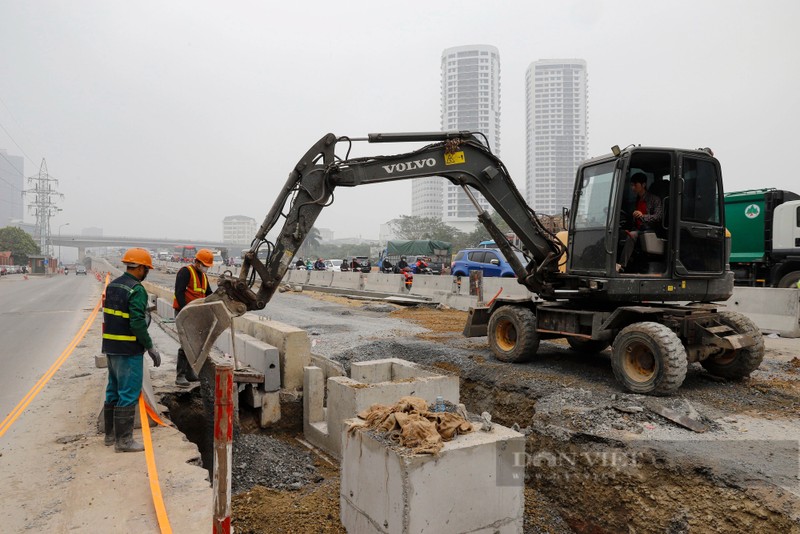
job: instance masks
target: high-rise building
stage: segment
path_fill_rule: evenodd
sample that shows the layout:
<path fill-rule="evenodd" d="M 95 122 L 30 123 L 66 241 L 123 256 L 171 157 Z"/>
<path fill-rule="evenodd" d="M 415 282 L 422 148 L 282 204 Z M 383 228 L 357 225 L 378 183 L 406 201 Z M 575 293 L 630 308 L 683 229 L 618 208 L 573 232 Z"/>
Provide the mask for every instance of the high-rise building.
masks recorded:
<path fill-rule="evenodd" d="M 10 155 L 6 150 L 0 149 L 0 228 L 10 225 L 13 221 L 17 223 L 22 221 L 24 212 L 23 205 L 23 198 L 22 194 L 24 185 L 24 160 L 22 157 Z"/>
<path fill-rule="evenodd" d="M 467 130 L 479 132 L 485 135 L 493 152 L 498 155 L 500 150 L 500 60 L 497 48 L 489 45 L 469 45 L 444 49 L 441 58 L 441 127 L 443 131 L 458 130 Z M 477 223 L 477 214 L 475 208 L 461 188 L 441 178 L 428 178 L 412 182 L 412 216 L 434 217 L 463 231 L 472 231 Z M 476 193 L 476 197 L 485 209 L 489 209 L 489 205 L 481 195 Z"/>
<path fill-rule="evenodd" d="M 251 242 L 256 234 L 257 228 L 255 219 L 246 216 L 236 215 L 234 216 L 228 216 L 223 219 L 223 242 L 233 244 L 247 244 Z"/>
<path fill-rule="evenodd" d="M 588 78 L 586 61 L 578 59 L 551 59 L 532 62 L 526 73 L 526 200 L 538 214 L 559 215 L 563 207 L 570 207 L 576 169 L 588 154 Z"/>

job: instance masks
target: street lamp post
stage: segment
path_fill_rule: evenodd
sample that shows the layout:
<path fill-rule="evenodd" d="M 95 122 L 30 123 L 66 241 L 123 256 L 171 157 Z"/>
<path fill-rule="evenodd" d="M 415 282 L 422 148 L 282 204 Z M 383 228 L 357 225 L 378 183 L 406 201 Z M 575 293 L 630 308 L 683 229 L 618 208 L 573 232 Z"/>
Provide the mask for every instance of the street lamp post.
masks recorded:
<path fill-rule="evenodd" d="M 61 233 L 61 228 L 70 224 L 69 222 L 59 225 L 58 232 L 59 241 L 60 241 Z M 61 264 L 61 260 L 60 253 L 61 245 L 59 242 L 58 257 L 58 261 L 59 267 Z"/>

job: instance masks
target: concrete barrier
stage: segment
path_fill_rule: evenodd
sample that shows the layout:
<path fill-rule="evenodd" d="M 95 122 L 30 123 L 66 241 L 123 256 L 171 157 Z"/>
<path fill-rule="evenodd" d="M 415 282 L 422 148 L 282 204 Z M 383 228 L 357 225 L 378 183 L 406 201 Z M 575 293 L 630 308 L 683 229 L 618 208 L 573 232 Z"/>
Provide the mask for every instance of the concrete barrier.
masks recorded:
<path fill-rule="evenodd" d="M 175 311 L 172 305 L 172 300 L 167 300 L 163 298 L 159 297 L 156 299 L 157 313 L 162 319 L 174 320 L 175 316 Z"/>
<path fill-rule="evenodd" d="M 309 275 L 308 282 L 309 285 L 323 287 L 330 287 L 334 275 L 333 271 L 308 271 Z"/>
<path fill-rule="evenodd" d="M 452 294 L 455 290 L 455 281 L 454 277 L 448 276 L 426 275 L 414 275 L 413 282 L 410 293 L 411 295 L 428 296 L 433 296 L 443 294 Z"/>
<path fill-rule="evenodd" d="M 333 272 L 331 287 L 342 289 L 348 289 L 359 290 L 363 289 L 365 275 L 359 272 Z M 366 275 L 367 277 L 371 275 Z"/>
<path fill-rule="evenodd" d="M 503 297 L 531 297 L 532 295 L 528 289 L 517 281 L 517 279 L 509 277 L 504 278 L 496 277 L 490 277 L 488 278 L 483 278 L 483 292 L 484 298 L 487 302 L 491 299 L 503 288 L 498 298 Z"/>
<path fill-rule="evenodd" d="M 735 287 L 732 297 L 725 303 L 729 309 L 743 313 L 751 319 L 763 332 L 776 333 L 784 337 L 800 338 L 800 289 L 761 288 Z"/>
<path fill-rule="evenodd" d="M 304 270 L 292 270 L 288 272 L 288 280 L 291 284 L 295 284 L 304 285 L 308 283 L 308 276 L 310 271 Z"/>
<path fill-rule="evenodd" d="M 407 293 L 404 282 L 405 278 L 402 274 L 374 273 L 370 273 L 365 276 L 364 285 L 364 290 L 386 293 L 399 294 L 403 294 Z"/>

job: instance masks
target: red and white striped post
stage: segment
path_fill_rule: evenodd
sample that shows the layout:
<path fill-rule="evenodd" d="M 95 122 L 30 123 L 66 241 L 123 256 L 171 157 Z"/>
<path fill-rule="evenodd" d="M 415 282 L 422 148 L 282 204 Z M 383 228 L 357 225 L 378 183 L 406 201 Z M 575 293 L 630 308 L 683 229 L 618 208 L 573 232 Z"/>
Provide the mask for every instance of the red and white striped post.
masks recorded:
<path fill-rule="evenodd" d="M 214 464 L 213 475 L 214 509 L 213 534 L 231 534 L 231 492 L 232 446 L 234 409 L 233 398 L 233 382 L 234 368 L 231 363 L 226 362 L 217 365 L 215 371 L 214 432 Z"/>

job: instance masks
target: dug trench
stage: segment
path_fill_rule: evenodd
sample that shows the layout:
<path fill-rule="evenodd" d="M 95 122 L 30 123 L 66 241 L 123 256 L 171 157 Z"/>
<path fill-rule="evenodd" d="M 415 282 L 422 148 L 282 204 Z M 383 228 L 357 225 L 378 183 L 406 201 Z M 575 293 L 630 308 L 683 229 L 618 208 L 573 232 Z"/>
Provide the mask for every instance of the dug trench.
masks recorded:
<path fill-rule="evenodd" d="M 800 395 L 790 367 L 773 361 L 751 379 L 740 382 L 720 382 L 698 367 L 692 368 L 682 390 L 672 397 L 655 398 L 624 394 L 613 380 L 607 352 L 590 357 L 576 354 L 560 343 L 544 343 L 534 363 L 512 366 L 495 361 L 482 339 L 466 340 L 454 333 L 434 332 L 375 339 L 329 356 L 349 371 L 350 362 L 392 357 L 402 358 L 460 377 L 461 400 L 472 413 L 490 412 L 494 422 L 517 428 L 527 436 L 525 532 L 800 532 L 800 501 L 797 486 L 797 442 L 766 439 L 751 442 L 735 439 L 754 416 L 767 423 L 796 428 Z M 302 444 L 301 413 L 285 414 L 282 428 L 259 430 L 252 413 L 241 412 L 234 443 L 233 479 L 234 483 L 233 520 L 238 532 L 344 532 L 339 522 L 338 467 Z M 162 400 L 178 425 L 201 449 L 204 465 L 210 465 L 210 450 L 203 443 L 203 402 L 199 392 Z M 706 429 L 700 435 L 656 413 L 660 407 L 688 416 Z"/>

